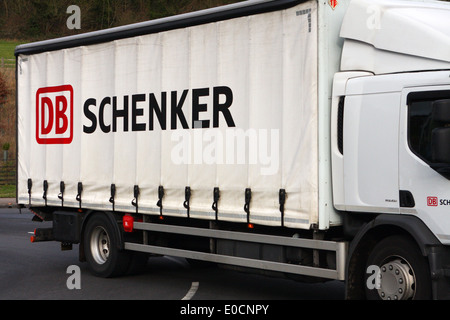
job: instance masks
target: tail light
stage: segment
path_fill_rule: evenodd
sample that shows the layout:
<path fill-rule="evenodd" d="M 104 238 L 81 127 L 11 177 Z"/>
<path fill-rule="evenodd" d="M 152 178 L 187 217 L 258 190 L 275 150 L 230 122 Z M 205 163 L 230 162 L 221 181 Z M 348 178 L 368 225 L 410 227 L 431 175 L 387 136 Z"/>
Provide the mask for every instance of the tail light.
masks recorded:
<path fill-rule="evenodd" d="M 123 227 L 125 232 L 133 232 L 134 224 L 134 218 L 130 215 L 124 215 L 122 220 L 123 222 Z"/>

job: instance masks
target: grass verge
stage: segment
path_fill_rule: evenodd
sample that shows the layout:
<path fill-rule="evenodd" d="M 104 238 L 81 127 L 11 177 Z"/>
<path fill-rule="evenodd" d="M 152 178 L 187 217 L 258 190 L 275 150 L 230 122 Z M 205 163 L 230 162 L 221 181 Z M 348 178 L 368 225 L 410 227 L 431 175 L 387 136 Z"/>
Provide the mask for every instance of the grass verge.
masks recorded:
<path fill-rule="evenodd" d="M 0 57 L 2 57 L 6 59 L 15 59 L 14 53 L 15 49 L 15 47 L 19 45 L 24 43 L 24 41 L 14 40 L 4 40 L 0 39 Z"/>
<path fill-rule="evenodd" d="M 16 196 L 16 186 L 14 185 L 0 185 L 0 198 L 15 198 Z"/>

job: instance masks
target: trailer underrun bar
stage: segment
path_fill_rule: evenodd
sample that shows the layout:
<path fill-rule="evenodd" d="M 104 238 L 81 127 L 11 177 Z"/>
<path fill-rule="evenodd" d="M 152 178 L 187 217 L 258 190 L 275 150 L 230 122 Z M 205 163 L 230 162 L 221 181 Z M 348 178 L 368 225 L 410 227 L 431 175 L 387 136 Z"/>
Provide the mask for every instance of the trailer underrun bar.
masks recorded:
<path fill-rule="evenodd" d="M 130 250 L 156 254 L 167 255 L 193 259 L 260 269 L 274 271 L 339 280 L 345 280 L 345 265 L 348 243 L 344 241 L 329 241 L 266 235 L 213 229 L 208 229 L 192 227 L 186 227 L 170 225 L 163 225 L 145 222 L 134 222 L 134 229 L 137 230 L 159 232 L 229 240 L 293 247 L 335 252 L 336 256 L 336 269 L 331 269 L 256 259 L 201 252 L 181 249 L 164 247 L 145 244 L 126 242 L 124 248 Z"/>

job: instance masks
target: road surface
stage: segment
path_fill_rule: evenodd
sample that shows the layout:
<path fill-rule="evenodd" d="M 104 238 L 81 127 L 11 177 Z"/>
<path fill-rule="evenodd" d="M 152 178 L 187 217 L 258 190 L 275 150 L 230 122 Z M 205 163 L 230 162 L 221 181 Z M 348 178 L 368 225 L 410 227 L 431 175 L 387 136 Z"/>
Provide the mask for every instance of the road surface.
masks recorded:
<path fill-rule="evenodd" d="M 237 300 L 335 300 L 344 298 L 344 284 L 337 281 L 318 284 L 308 284 L 296 282 L 288 279 L 273 278 L 227 270 L 213 266 L 192 266 L 184 259 L 166 256 L 150 258 L 146 270 L 141 274 L 110 279 L 97 278 L 90 274 L 86 263 L 78 262 L 78 246 L 75 244 L 72 251 L 60 251 L 60 242 L 47 242 L 31 243 L 29 239 L 33 228 L 51 226 L 48 222 L 44 223 L 31 222 L 32 213 L 23 208 L 21 215 L 17 208 L 0 208 L 0 300 L 18 299 L 23 300 L 135 300 Z"/>

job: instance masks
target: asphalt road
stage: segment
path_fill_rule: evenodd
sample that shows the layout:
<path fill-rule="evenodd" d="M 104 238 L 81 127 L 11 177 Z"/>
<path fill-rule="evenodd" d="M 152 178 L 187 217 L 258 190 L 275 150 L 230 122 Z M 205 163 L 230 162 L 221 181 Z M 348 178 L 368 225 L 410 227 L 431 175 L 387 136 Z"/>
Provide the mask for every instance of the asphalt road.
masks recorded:
<path fill-rule="evenodd" d="M 306 284 L 287 279 L 273 278 L 227 270 L 213 266 L 192 266 L 184 259 L 166 256 L 150 258 L 146 270 L 141 274 L 110 279 L 97 278 L 90 274 L 86 263 L 78 262 L 78 248 L 76 244 L 72 251 L 61 251 L 59 242 L 48 242 L 30 243 L 29 233 L 37 227 L 45 227 L 44 223 L 31 222 L 32 214 L 24 209 L 20 215 L 18 209 L 0 208 L 0 300 L 171 300 L 330 300 L 344 299 L 344 286 L 342 282 L 334 281 L 318 284 Z M 79 271 L 73 272 L 70 266 L 79 266 Z"/>

